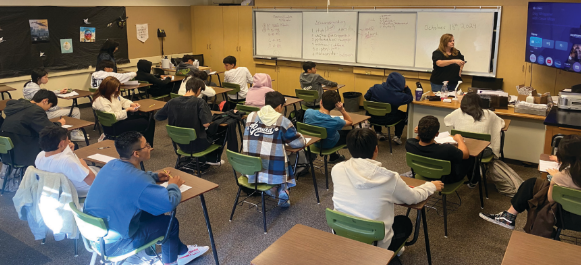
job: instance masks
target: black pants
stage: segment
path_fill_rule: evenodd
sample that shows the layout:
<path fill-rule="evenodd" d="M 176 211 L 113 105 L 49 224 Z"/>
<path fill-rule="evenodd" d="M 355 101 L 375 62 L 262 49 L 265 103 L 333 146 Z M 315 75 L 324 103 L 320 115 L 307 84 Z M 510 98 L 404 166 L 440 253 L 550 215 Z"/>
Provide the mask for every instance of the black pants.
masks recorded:
<path fill-rule="evenodd" d="M 206 135 L 209 137 L 206 139 L 199 139 L 187 145 L 179 145 L 181 150 L 187 153 L 191 153 L 200 152 L 211 146 L 209 145 L 216 144 L 222 146 L 225 140 L 227 127 L 218 127 L 218 132 L 214 135 Z M 219 148 L 214 151 L 199 159 L 200 163 L 211 162 L 218 162 L 221 160 L 221 156 L 224 148 Z"/>
<path fill-rule="evenodd" d="M 164 86 L 151 86 L 148 91 L 149 95 L 153 97 L 158 97 L 163 95 L 167 95 L 171 93 L 172 91 L 173 83 L 170 83 Z"/>
<path fill-rule="evenodd" d="M 133 114 L 128 113 L 128 117 L 124 120 L 118 121 L 111 127 L 103 127 L 105 134 L 108 134 L 118 136 L 124 132 L 131 131 L 136 131 L 142 133 L 145 138 L 152 147 L 154 143 L 155 121 L 154 119 L 149 119 L 149 115 L 142 115 L 137 113 Z"/>
<path fill-rule="evenodd" d="M 225 111 L 232 110 L 236 109 L 236 105 L 245 101 L 245 98 L 239 99 L 238 100 L 230 98 L 229 98 L 227 94 L 226 97 L 228 97 L 225 107 L 226 108 L 221 111 Z"/>
<path fill-rule="evenodd" d="M 346 144 L 346 140 L 347 134 L 351 131 L 349 130 L 339 130 L 339 133 L 340 137 L 336 145 L 335 146 L 345 145 Z M 329 160 L 332 161 L 338 158 L 339 156 L 338 152 L 331 154 Z"/>
<path fill-rule="evenodd" d="M 392 111 L 392 112 L 385 116 L 372 116 L 369 120 L 370 123 L 384 125 L 389 125 L 399 121 L 403 120 L 394 126 L 395 129 L 394 136 L 400 137 L 403 133 L 404 128 L 406 124 L 405 120 L 407 120 L 407 113 L 396 109 Z M 381 133 L 383 126 L 374 126 L 374 128 L 377 133 Z"/>
<path fill-rule="evenodd" d="M 406 216 L 402 215 L 394 216 L 394 222 L 392 226 L 392 229 L 394 233 L 388 250 L 395 251 L 408 239 L 411 234 L 413 230 L 413 225 L 411 220 Z"/>

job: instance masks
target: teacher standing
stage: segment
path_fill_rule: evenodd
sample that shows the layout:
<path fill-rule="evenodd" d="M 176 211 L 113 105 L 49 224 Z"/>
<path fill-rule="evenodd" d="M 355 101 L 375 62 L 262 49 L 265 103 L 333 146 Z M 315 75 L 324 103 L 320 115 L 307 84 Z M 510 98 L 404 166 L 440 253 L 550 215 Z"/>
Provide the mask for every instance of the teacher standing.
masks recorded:
<path fill-rule="evenodd" d="M 111 39 L 107 39 L 100 49 L 98 57 L 96 66 L 99 66 L 100 62 L 103 61 L 108 60 L 113 62 L 114 66 L 113 71 L 117 73 L 117 64 L 115 59 L 114 54 L 118 49 L 119 43 Z"/>
<path fill-rule="evenodd" d="M 433 69 L 430 80 L 432 92 L 440 92 L 444 81 L 448 81 L 448 90 L 452 90 L 458 85 L 458 81 L 462 81 L 461 76 L 462 70 L 465 63 L 464 57 L 459 50 L 455 48 L 455 42 L 453 34 L 443 34 L 440 39 L 440 43 L 438 49 L 434 51 L 432 55 L 433 65 Z"/>

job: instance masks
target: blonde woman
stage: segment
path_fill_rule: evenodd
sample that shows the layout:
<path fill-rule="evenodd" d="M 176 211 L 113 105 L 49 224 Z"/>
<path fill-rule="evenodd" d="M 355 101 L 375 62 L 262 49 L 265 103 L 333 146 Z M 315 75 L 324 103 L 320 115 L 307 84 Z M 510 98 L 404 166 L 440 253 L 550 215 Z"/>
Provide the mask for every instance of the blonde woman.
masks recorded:
<path fill-rule="evenodd" d="M 455 48 L 455 40 L 453 34 L 443 34 L 440 39 L 440 43 L 438 49 L 434 51 L 432 55 L 433 65 L 433 71 L 430 79 L 432 92 L 440 92 L 444 81 L 448 81 L 448 86 L 449 90 L 455 88 L 459 81 L 461 81 L 461 75 L 465 62 L 464 57 L 459 50 Z"/>

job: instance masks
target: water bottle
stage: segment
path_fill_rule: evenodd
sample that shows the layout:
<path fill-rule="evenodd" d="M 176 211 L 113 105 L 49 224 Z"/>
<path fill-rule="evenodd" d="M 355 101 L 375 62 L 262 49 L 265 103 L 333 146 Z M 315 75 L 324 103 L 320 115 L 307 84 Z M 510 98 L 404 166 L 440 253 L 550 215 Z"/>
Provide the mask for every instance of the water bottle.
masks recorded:
<path fill-rule="evenodd" d="M 441 90 L 440 97 L 442 99 L 447 99 L 448 97 L 448 86 L 447 88 L 448 81 L 444 81 L 443 84 L 443 86 Z"/>
<path fill-rule="evenodd" d="M 193 61 L 193 66 L 197 68 L 199 68 L 199 62 L 196 58 L 194 62 Z"/>
<path fill-rule="evenodd" d="M 421 83 L 419 81 L 415 83 L 417 87 L 415 91 L 416 101 L 420 101 L 423 94 L 423 89 Z"/>

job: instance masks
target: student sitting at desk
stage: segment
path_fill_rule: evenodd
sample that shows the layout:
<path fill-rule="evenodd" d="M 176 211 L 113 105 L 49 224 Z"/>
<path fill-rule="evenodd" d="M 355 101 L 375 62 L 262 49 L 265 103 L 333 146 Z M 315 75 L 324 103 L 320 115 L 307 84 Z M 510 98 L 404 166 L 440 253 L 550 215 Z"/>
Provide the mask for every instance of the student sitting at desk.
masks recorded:
<path fill-rule="evenodd" d="M 6 117 L 0 129 L 0 136 L 9 137 L 13 143 L 14 147 L 14 161 L 12 161 L 11 156 L 7 154 L 1 154 L 3 163 L 11 162 L 18 165 L 33 165 L 38 154 L 41 151 L 39 145 L 39 132 L 46 127 L 65 125 L 65 119 L 61 118 L 59 121 L 54 123 L 49 120 L 45 112 L 53 106 L 57 105 L 58 99 L 54 92 L 44 89 L 40 89 L 34 95 L 30 101 L 25 99 L 15 100 L 9 100 L 4 111 Z"/>
<path fill-rule="evenodd" d="M 489 110 L 483 110 L 481 107 L 481 100 L 479 95 L 475 93 L 469 93 L 463 96 L 461 103 L 460 108 L 447 115 L 444 120 L 445 125 L 453 128 L 457 130 L 476 133 L 487 134 L 491 135 L 490 147 L 487 147 L 483 152 L 483 157 L 487 157 L 493 154 L 500 158 L 500 152 L 501 130 L 504 128 L 505 124 L 504 120 L 500 118 L 493 112 Z"/>
<path fill-rule="evenodd" d="M 82 159 L 80 159 L 73 153 L 74 145 L 69 140 L 67 135 L 68 133 L 67 129 L 56 126 L 47 126 L 40 133 L 40 138 L 39 143 L 40 147 L 43 151 L 38 154 L 35 161 L 36 168 L 47 172 L 64 174 L 71 182 L 75 188 L 79 197 L 86 197 L 91 185 L 95 179 L 95 175 L 99 172 L 99 168 L 90 166 Z"/>
<path fill-rule="evenodd" d="M 146 81 L 152 85 L 149 88 L 148 92 L 151 96 L 156 97 L 170 94 L 172 91 L 171 76 L 163 76 L 165 75 L 158 76 L 151 74 L 152 62 L 145 60 L 139 60 L 137 64 L 137 70 L 135 79 L 139 81 Z"/>
<path fill-rule="evenodd" d="M 114 55 L 114 53 L 118 51 L 118 48 L 120 44 L 112 39 L 107 39 L 103 44 L 99 52 L 96 65 L 99 65 L 101 61 L 108 60 L 113 62 L 114 66 L 114 72 L 117 72 L 117 66 L 116 61 Z"/>
<path fill-rule="evenodd" d="M 186 128 L 191 128 L 196 130 L 197 139 L 185 145 L 178 144 L 180 149 L 187 153 L 196 153 L 204 150 L 214 143 L 222 145 L 224 141 L 226 127 L 220 127 L 221 130 L 215 135 L 207 135 L 207 129 L 212 121 L 212 115 L 211 110 L 207 103 L 199 97 L 205 88 L 203 81 L 197 78 L 192 78 L 188 80 L 186 87 L 187 91 L 184 96 L 174 98 L 167 102 L 164 107 L 155 114 L 155 119 L 159 121 L 168 119 L 168 125 Z M 206 155 L 205 158 L 199 161 L 211 165 L 220 165 L 224 163 L 221 157 L 223 149 L 221 148 Z"/>
<path fill-rule="evenodd" d="M 327 149 L 340 145 L 344 145 L 346 142 L 346 136 L 348 132 L 342 130 L 343 126 L 352 126 L 352 120 L 349 114 L 345 110 L 339 94 L 335 91 L 324 91 L 320 101 L 320 110 L 310 109 L 306 110 L 304 117 L 304 123 L 325 128 L 327 131 L 327 138 L 322 141 L 322 148 Z M 345 159 L 345 157 L 337 153 L 330 154 L 329 163 L 336 163 Z M 330 116 L 330 111 L 336 108 L 341 112 L 342 117 L 338 116 L 334 117 Z M 317 147 L 321 148 L 321 144 L 316 142 Z"/>
<path fill-rule="evenodd" d="M 213 97 L 216 95 L 215 91 L 212 87 L 212 86 L 216 86 L 216 84 L 212 82 L 208 82 L 207 80 L 208 76 L 206 72 L 205 71 L 201 71 L 196 69 L 197 70 L 190 71 L 187 77 L 183 80 L 182 81 L 179 89 L 178 94 L 183 96 L 187 93 L 186 85 L 189 80 L 194 78 L 198 78 L 203 81 L 205 85 L 205 89 L 202 89 L 201 93 L 197 96 L 201 98 L 204 96 L 209 97 Z"/>
<path fill-rule="evenodd" d="M 136 77 L 136 73 L 134 72 L 122 73 L 118 73 L 114 72 L 114 66 L 115 66 L 113 62 L 108 60 L 102 60 L 97 67 L 97 71 L 94 72 L 91 77 L 91 87 L 97 89 L 100 85 L 103 80 L 107 77 L 112 76 L 118 79 L 122 84 Z"/>
<path fill-rule="evenodd" d="M 151 146 L 139 132 L 125 132 L 115 139 L 115 147 L 121 159 L 115 159 L 107 163 L 98 174 L 93 183 L 85 202 L 84 213 L 106 220 L 109 229 L 105 239 L 105 245 L 106 253 L 110 256 L 118 256 L 128 253 L 145 244 L 157 238 L 166 234 L 171 216 L 163 214 L 175 209 L 180 202 L 182 195 L 179 187 L 184 183 L 179 176 L 162 173 L 145 172 L 140 169 L 140 163 L 150 159 Z M 205 253 L 210 248 L 206 246 L 184 245 L 179 238 L 179 224 L 177 218 L 173 221 L 167 241 L 162 246 L 162 263 L 173 265 L 184 265 Z M 168 182 L 167 188 L 155 183 L 157 182 Z"/>
<path fill-rule="evenodd" d="M 228 98 L 229 96 L 232 101 L 244 101 L 246 97 L 248 90 L 248 83 L 253 83 L 253 78 L 249 70 L 245 67 L 238 67 L 236 64 L 236 58 L 233 56 L 228 56 L 223 59 L 223 61 L 226 71 L 224 75 L 224 82 L 232 83 L 240 85 L 240 90 L 237 94 L 233 95 L 228 94 Z M 235 109 L 235 104 L 230 102 L 229 109 Z"/>
<path fill-rule="evenodd" d="M 285 144 L 292 148 L 301 148 L 305 146 L 306 142 L 302 135 L 298 132 L 289 119 L 282 115 L 284 108 L 285 98 L 280 92 L 272 91 L 265 94 L 265 106 L 258 111 L 250 113 L 246 120 L 246 127 L 243 138 L 243 154 L 262 158 L 262 170 L 258 174 L 258 181 L 255 175 L 248 176 L 248 182 L 253 183 L 280 184 L 267 192 L 268 195 L 274 197 L 277 195 L 279 200 L 278 205 L 284 207 L 290 207 L 290 201 L 288 188 L 296 186 L 293 172 L 287 166 L 288 160 L 285 149 Z"/>
<path fill-rule="evenodd" d="M 303 63 L 303 67 L 304 73 L 300 73 L 300 85 L 303 90 L 316 90 L 318 93 L 318 98 L 313 106 L 313 102 L 305 102 L 306 106 L 313 107 L 317 105 L 324 91 L 322 85 L 330 87 L 336 87 L 338 84 L 335 82 L 330 81 L 325 79 L 318 74 L 317 75 L 316 63 L 308 61 Z"/>
<path fill-rule="evenodd" d="M 545 218 L 548 220 L 556 219 L 559 224 L 563 221 L 569 227 L 576 227 L 576 230 L 581 229 L 581 216 L 562 210 L 563 216 L 553 212 L 554 208 L 548 211 L 544 211 L 543 207 L 551 207 L 554 202 L 552 195 L 553 191 L 553 186 L 556 185 L 577 190 L 581 190 L 581 136 L 577 135 L 568 135 L 561 140 L 558 146 L 556 156 L 551 156 L 551 160 L 555 161 L 560 163 L 559 169 L 548 169 L 548 174 L 553 177 L 549 181 L 543 177 L 535 178 L 531 178 L 523 182 L 515 195 L 511 200 L 511 205 L 508 210 L 495 214 L 491 214 L 479 213 L 480 217 L 487 221 L 509 229 L 514 229 L 517 215 L 522 212 L 531 210 L 531 204 L 539 206 L 533 210 L 538 211 L 537 218 Z M 549 223 L 546 233 L 548 236 L 553 234 L 553 225 Z M 547 221 L 540 221 L 537 226 L 541 227 Z M 525 232 L 530 222 L 535 221 L 528 219 L 525 228 Z M 540 206 L 546 203 L 550 204 L 542 207 Z M 546 216 L 545 212 L 548 212 L 550 216 Z M 536 227 L 537 232 L 540 230 Z"/>
<path fill-rule="evenodd" d="M 193 65 L 195 60 L 196 60 L 194 56 L 192 55 L 184 55 L 181 62 L 180 62 L 176 68 L 176 72 L 177 72 L 183 69 L 189 69 L 190 72 L 198 69 L 199 68 Z"/>
<path fill-rule="evenodd" d="M 93 101 L 92 108 L 98 111 L 114 114 L 117 121 L 112 127 L 103 127 L 105 134 L 110 134 L 114 132 L 118 135 L 124 132 L 131 131 L 137 131 L 142 132 L 149 143 L 153 145 L 155 126 L 155 120 L 149 120 L 147 116 L 139 115 L 137 112 L 140 105 L 139 103 L 134 103 L 130 100 L 124 98 L 120 96 L 120 82 L 114 77 L 111 76 L 104 79 L 101 83 L 98 90 L 93 96 Z"/>
<path fill-rule="evenodd" d="M 391 171 L 382 166 L 381 162 L 376 161 L 378 154 L 378 140 L 373 130 L 356 128 L 350 131 L 347 137 L 346 143 L 352 158 L 344 162 L 339 163 L 333 167 L 331 173 L 334 186 L 333 196 L 334 210 L 358 217 L 385 222 L 385 238 L 376 245 L 379 247 L 386 248 L 392 251 L 396 251 L 412 233 L 412 221 L 406 216 L 400 215 L 394 217 L 394 204 L 415 204 L 427 199 L 433 193 L 442 189 L 444 185 L 441 181 L 431 181 L 411 189 L 402 179 L 397 172 Z"/>
<path fill-rule="evenodd" d="M 31 74 L 32 79 L 25 84 L 23 90 L 23 96 L 25 100 L 31 101 L 34 96 L 40 89 L 40 85 L 47 84 L 49 80 L 48 79 L 48 73 L 43 69 L 34 69 Z M 46 114 L 50 120 L 51 119 L 64 116 L 68 116 L 71 112 L 70 113 L 70 108 L 63 108 L 56 106 L 56 102 L 51 108 L 46 111 Z M 71 141 L 85 141 L 84 135 L 81 130 L 74 130 L 71 134 Z M 73 110 L 72 115 L 73 118 L 80 119 L 80 110 L 76 106 Z M 62 94 L 68 93 L 66 88 L 59 91 Z"/>
<path fill-rule="evenodd" d="M 265 94 L 269 92 L 274 91 L 272 88 L 272 83 L 271 78 L 268 74 L 262 73 L 256 73 L 253 78 L 253 86 L 249 90 L 246 99 L 245 105 L 261 108 L 265 105 Z"/>
<path fill-rule="evenodd" d="M 369 121 L 375 124 L 388 125 L 400 121 L 395 127 L 394 135 L 391 140 L 396 143 L 402 145 L 401 136 L 407 121 L 407 113 L 399 110 L 399 106 L 408 104 L 414 100 L 410 89 L 405 83 L 405 78 L 400 73 L 392 72 L 387 78 L 386 82 L 381 84 L 377 84 L 370 88 L 364 96 L 364 98 L 368 101 L 387 103 L 391 104 L 391 113 L 381 117 L 372 115 Z M 385 140 L 386 138 L 385 134 L 381 134 L 382 126 L 374 126 L 375 131 L 379 140 Z"/>
<path fill-rule="evenodd" d="M 448 144 L 437 144 L 434 139 L 439 134 L 440 124 L 436 117 L 430 115 L 425 116 L 421 119 L 414 131 L 418 134 L 415 138 L 409 138 L 406 142 L 405 148 L 407 152 L 425 157 L 449 161 L 451 162 L 451 174 L 442 176 L 441 181 L 446 184 L 454 183 L 464 179 L 467 174 L 471 180 L 474 158 L 469 157 L 469 151 L 464 141 L 463 137 L 459 134 L 452 136 L 459 146 Z"/>

